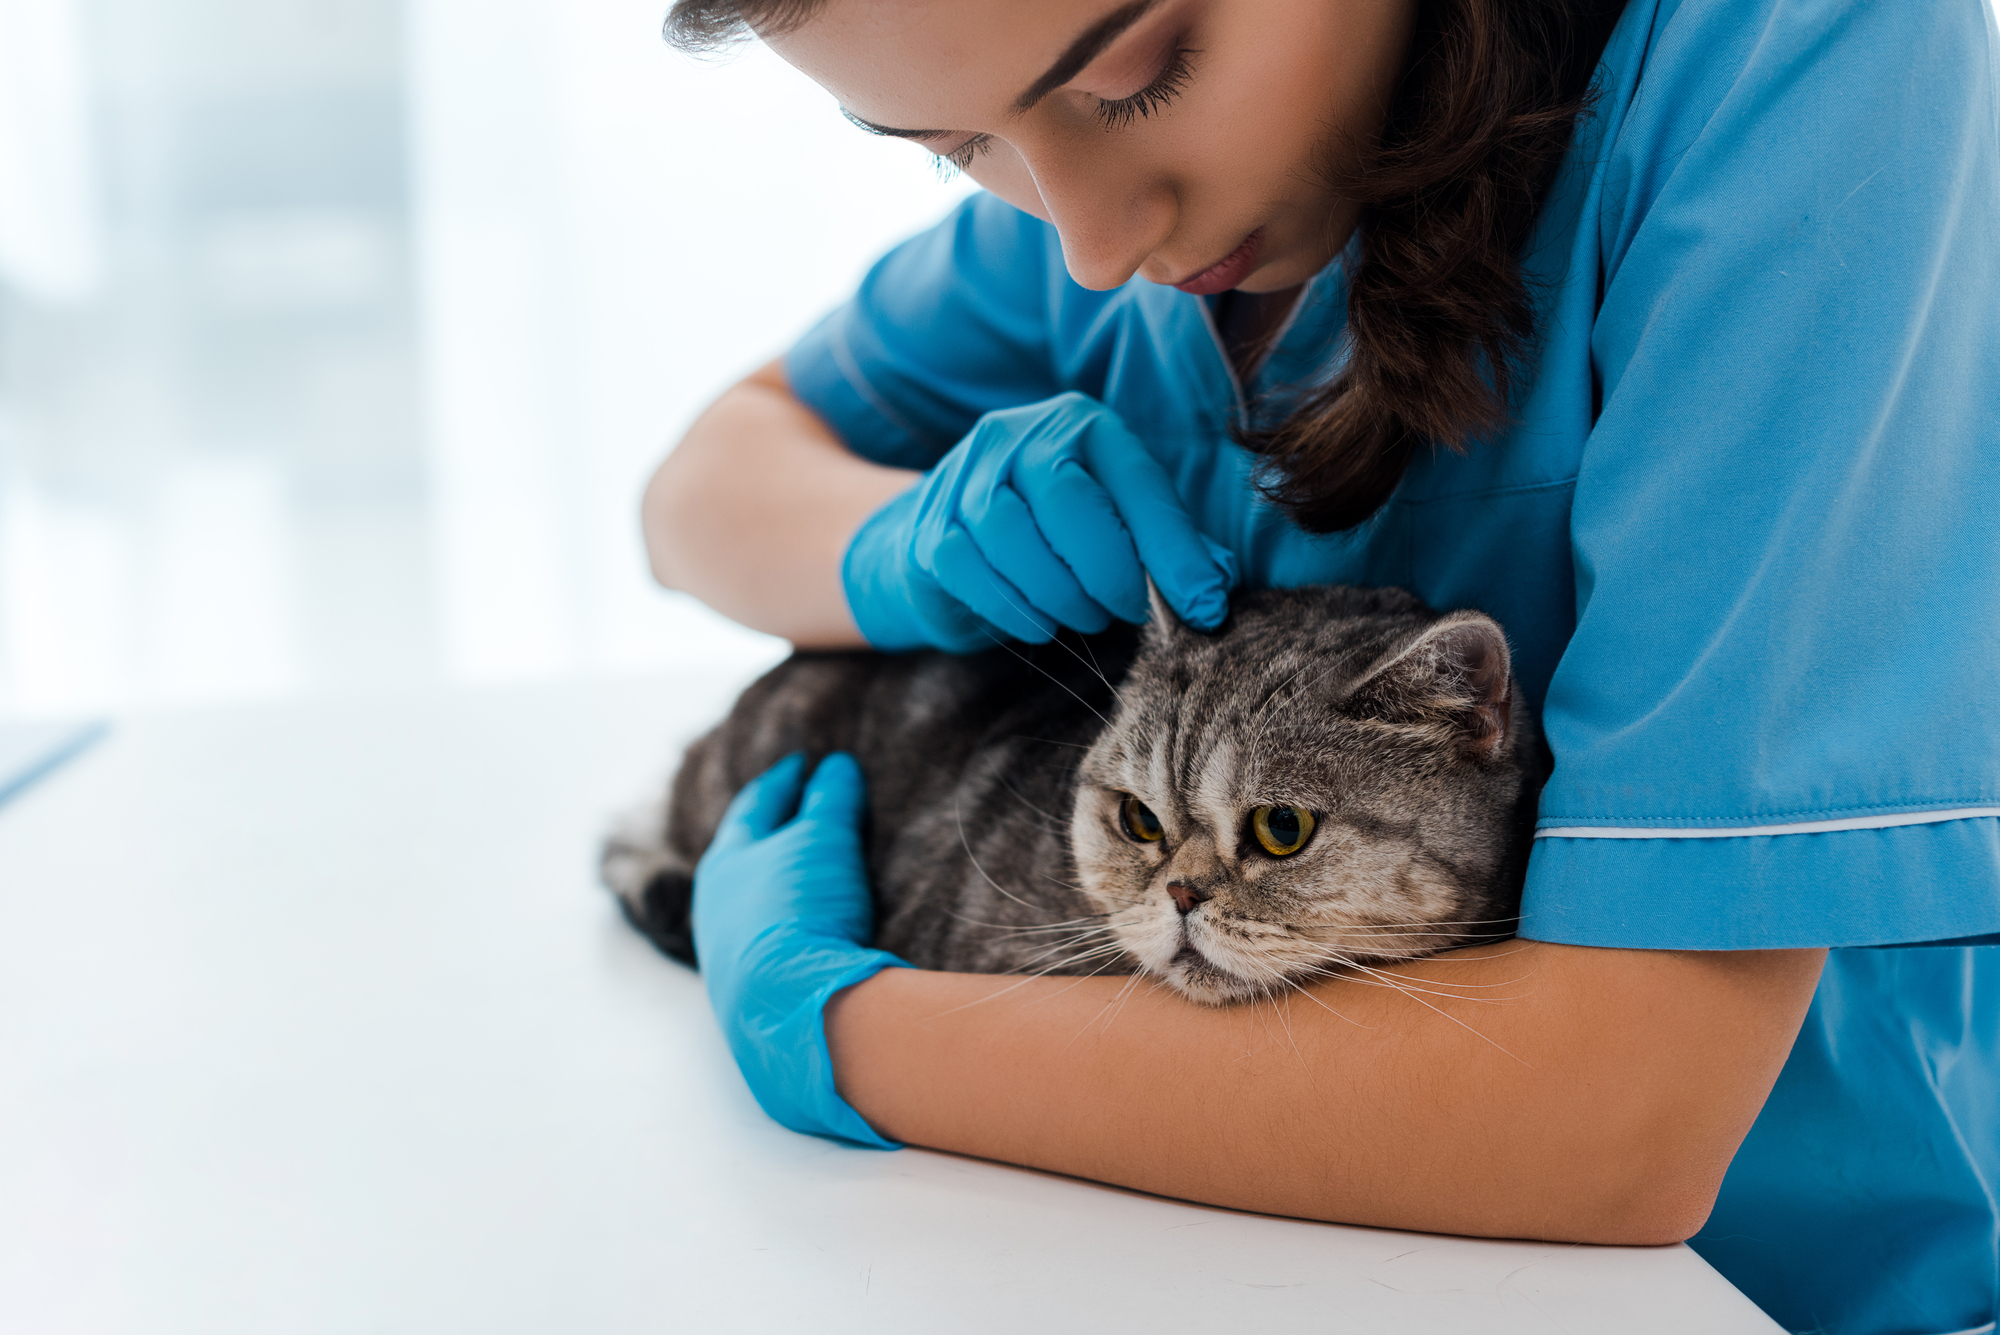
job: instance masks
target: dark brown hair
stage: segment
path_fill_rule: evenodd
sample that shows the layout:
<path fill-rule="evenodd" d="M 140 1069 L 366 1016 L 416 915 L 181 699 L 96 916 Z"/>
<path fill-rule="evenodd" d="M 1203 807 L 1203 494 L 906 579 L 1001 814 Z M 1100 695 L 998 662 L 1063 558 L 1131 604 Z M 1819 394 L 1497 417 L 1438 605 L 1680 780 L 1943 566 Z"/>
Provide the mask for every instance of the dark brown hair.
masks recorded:
<path fill-rule="evenodd" d="M 1273 429 L 1249 434 L 1244 442 L 1266 459 L 1264 491 L 1303 528 L 1322 533 L 1355 527 L 1380 510 L 1422 447 L 1461 450 L 1508 424 L 1513 391 L 1528 374 L 1538 332 L 1520 257 L 1580 116 L 1588 110 L 1593 71 L 1625 0 L 1419 0 L 1411 53 L 1380 135 L 1353 169 L 1328 168 L 1337 191 L 1362 205 L 1359 261 L 1349 278 L 1347 366 Z M 676 0 L 666 22 L 667 39 L 682 50 L 711 50 L 743 35 L 749 23 L 764 31 L 785 31 L 809 19 L 819 0 Z"/>

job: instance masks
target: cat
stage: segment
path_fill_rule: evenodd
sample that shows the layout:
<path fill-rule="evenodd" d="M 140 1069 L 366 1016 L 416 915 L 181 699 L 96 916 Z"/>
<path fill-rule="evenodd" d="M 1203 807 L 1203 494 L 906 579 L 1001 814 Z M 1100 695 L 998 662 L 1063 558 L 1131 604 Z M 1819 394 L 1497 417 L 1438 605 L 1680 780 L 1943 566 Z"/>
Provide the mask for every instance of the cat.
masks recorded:
<path fill-rule="evenodd" d="M 1411 959 L 1512 934 L 1547 752 L 1514 679 L 1503 629 L 1480 612 L 1436 613 L 1404 590 L 1321 586 L 1237 592 L 1223 627 L 1207 635 L 1183 625 L 1155 594 L 1148 624 L 969 655 L 799 651 L 746 690 L 721 724 L 690 747 L 666 797 L 605 843 L 601 870 L 631 922 L 671 956 L 695 963 L 689 920 L 693 869 L 735 791 L 785 753 L 854 752 L 870 783 L 865 849 L 876 900 L 876 944 L 921 968 L 988 973 L 1145 973 L 1201 1004 L 1265 998 L 1340 967 Z"/>

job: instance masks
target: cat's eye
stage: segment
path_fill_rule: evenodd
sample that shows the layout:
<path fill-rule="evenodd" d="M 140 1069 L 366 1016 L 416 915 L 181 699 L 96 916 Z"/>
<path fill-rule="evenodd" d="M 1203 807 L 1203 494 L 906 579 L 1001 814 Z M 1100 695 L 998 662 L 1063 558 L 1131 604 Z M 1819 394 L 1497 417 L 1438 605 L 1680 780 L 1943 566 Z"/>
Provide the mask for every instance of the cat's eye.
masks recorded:
<path fill-rule="evenodd" d="M 1163 837 L 1163 829 L 1156 815 L 1135 796 L 1127 796 L 1120 805 L 1120 819 L 1125 832 L 1131 837 L 1139 841 L 1149 843 L 1159 842 Z"/>
<path fill-rule="evenodd" d="M 1315 819 L 1309 811 L 1291 806 L 1260 806 L 1253 811 L 1251 820 L 1252 832 L 1264 851 L 1275 857 L 1283 857 L 1298 852 L 1310 838 L 1315 826 Z"/>

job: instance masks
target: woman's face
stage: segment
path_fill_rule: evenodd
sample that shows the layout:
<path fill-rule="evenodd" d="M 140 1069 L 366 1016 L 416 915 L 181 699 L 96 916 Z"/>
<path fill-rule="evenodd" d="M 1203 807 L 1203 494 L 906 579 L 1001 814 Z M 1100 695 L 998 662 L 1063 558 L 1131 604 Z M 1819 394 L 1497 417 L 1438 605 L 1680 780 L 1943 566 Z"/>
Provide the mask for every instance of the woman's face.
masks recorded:
<path fill-rule="evenodd" d="M 781 56 L 829 90 L 863 128 L 912 139 L 956 164 L 993 193 L 1056 226 L 1071 275 L 1087 288 L 1107 289 L 1137 276 L 1202 294 L 1221 290 L 1280 291 L 1308 280 L 1346 243 L 1359 210 L 1330 189 L 1327 168 L 1346 163 L 1379 127 L 1407 46 L 1415 0 L 826 0 L 798 30 L 766 39 Z"/>

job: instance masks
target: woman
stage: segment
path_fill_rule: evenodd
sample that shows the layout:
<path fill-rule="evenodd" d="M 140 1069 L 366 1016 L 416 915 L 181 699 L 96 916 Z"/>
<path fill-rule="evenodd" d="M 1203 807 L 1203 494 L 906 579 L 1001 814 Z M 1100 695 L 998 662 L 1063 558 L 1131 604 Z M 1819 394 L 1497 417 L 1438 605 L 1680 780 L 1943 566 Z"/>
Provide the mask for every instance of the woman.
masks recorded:
<path fill-rule="evenodd" d="M 971 648 L 1144 617 L 1144 574 L 1186 619 L 1213 626 L 1231 582 L 1403 584 L 1437 607 L 1479 607 L 1507 625 L 1554 754 L 1516 942 L 1410 971 L 1515 999 L 1443 1017 L 1347 979 L 1324 981 L 1272 1039 L 1267 1017 L 1138 994 L 1104 1023 L 1118 980 L 1038 980 L 983 1006 L 991 980 L 916 971 L 870 949 L 852 764 L 783 765 L 744 791 L 697 878 L 696 931 L 713 1001 L 754 1091 L 789 1126 L 869 1144 L 918 1143 L 1243 1208 L 1397 1228 L 1622 1244 L 1686 1239 L 1789 1328 L 1881 1333 L 1990 1330 L 2000 1298 L 2000 964 L 1974 942 L 2000 925 L 2000 154 L 1992 21 L 1977 0 L 1866 4 L 1815 0 L 1317 0 L 679 0 L 669 33 L 694 47 L 748 28 L 833 93 L 861 129 L 919 141 L 989 190 L 880 262 L 851 303 L 714 405 L 661 468 L 646 498 L 647 539 L 660 580 L 801 645 Z"/>

